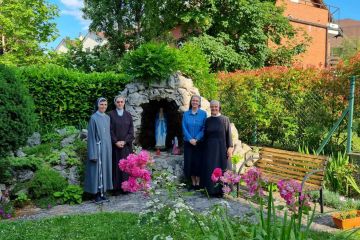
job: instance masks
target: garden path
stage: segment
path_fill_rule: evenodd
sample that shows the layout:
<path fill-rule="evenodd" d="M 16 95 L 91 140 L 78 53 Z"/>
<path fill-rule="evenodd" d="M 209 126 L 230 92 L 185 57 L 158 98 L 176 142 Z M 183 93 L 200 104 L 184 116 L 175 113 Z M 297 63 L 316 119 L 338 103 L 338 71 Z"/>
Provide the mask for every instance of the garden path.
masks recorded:
<path fill-rule="evenodd" d="M 97 205 L 90 201 L 83 202 L 82 204 L 76 205 L 61 205 L 55 206 L 49 209 L 31 208 L 25 208 L 20 212 L 15 220 L 34 220 L 58 216 L 78 214 L 88 214 L 100 212 L 130 212 L 137 213 L 144 209 L 148 200 L 142 193 L 134 193 L 132 194 L 128 194 L 117 196 L 113 196 L 109 197 L 110 201 L 99 205 Z M 250 220 L 254 218 L 253 213 L 253 209 L 249 203 L 249 202 L 241 198 L 236 199 L 228 198 L 223 199 L 217 198 L 207 198 L 203 193 L 195 192 L 194 194 L 184 197 L 188 204 L 193 207 L 196 211 L 201 212 L 209 211 L 214 204 L 224 203 L 227 205 L 230 215 L 243 219 L 245 218 Z M 324 214 L 324 215 L 317 217 L 311 228 L 318 231 L 325 231 L 329 232 L 336 231 L 332 222 L 330 214 Z M 256 205 L 252 204 L 256 209 Z"/>

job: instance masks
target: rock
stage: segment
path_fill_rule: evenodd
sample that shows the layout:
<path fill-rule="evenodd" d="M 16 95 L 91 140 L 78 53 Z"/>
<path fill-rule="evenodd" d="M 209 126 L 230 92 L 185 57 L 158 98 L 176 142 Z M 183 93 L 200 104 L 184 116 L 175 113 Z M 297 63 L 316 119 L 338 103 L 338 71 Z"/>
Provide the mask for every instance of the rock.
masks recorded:
<path fill-rule="evenodd" d="M 56 129 L 56 131 L 59 135 L 64 136 L 66 135 L 67 131 L 67 129 L 65 128 L 61 129 Z"/>
<path fill-rule="evenodd" d="M 136 83 L 131 83 L 127 85 L 128 93 L 130 94 L 135 92 L 139 89 L 138 88 Z"/>
<path fill-rule="evenodd" d="M 78 167 L 76 166 L 72 166 L 69 170 L 67 178 L 69 184 L 75 185 L 79 185 L 80 184 L 78 171 Z"/>
<path fill-rule="evenodd" d="M 18 181 L 23 182 L 30 180 L 31 180 L 34 174 L 34 172 L 30 170 L 18 170 L 20 171 L 16 171 L 16 177 Z"/>
<path fill-rule="evenodd" d="M 179 88 L 183 88 L 187 90 L 189 90 L 193 87 L 193 83 L 192 80 L 180 75 L 177 75 L 178 79 L 178 82 L 177 87 Z"/>
<path fill-rule="evenodd" d="M 60 144 L 61 144 L 61 147 L 65 147 L 73 143 L 76 139 L 76 135 L 74 134 L 72 135 L 70 135 L 70 136 L 63 139 Z"/>
<path fill-rule="evenodd" d="M 166 88 L 167 86 L 167 81 L 161 81 L 157 82 L 157 81 L 152 83 L 148 86 L 151 88 Z"/>
<path fill-rule="evenodd" d="M 129 105 L 133 105 L 140 106 L 141 104 L 149 102 L 149 101 L 145 96 L 145 95 L 137 93 L 139 92 L 134 92 L 136 93 L 130 94 L 127 98 L 129 103 L 132 103 Z"/>
<path fill-rule="evenodd" d="M 252 151 L 251 147 L 246 144 L 242 143 L 242 149 L 246 152 L 250 151 L 251 149 Z"/>
<path fill-rule="evenodd" d="M 232 137 L 233 141 L 238 140 L 239 138 L 239 136 L 238 131 L 235 126 L 234 123 L 232 123 L 230 124 Z"/>
<path fill-rule="evenodd" d="M 176 85 L 176 80 L 175 76 L 171 75 L 173 76 L 170 76 L 170 77 L 167 84 L 168 84 L 168 85 L 171 89 L 175 89 Z"/>
<path fill-rule="evenodd" d="M 65 166 L 67 165 L 67 161 L 65 161 L 69 158 L 68 157 L 67 153 L 64 152 L 60 152 L 60 165 Z"/>
<path fill-rule="evenodd" d="M 191 96 L 195 94 L 199 96 L 199 90 L 195 88 L 191 79 L 182 76 L 180 72 L 178 72 L 171 76 L 165 81 L 150 84 L 149 86 L 139 82 L 134 82 L 127 84 L 120 94 L 127 99 L 126 106 L 126 110 L 132 115 L 134 123 L 134 128 L 135 142 L 139 144 L 139 136 L 141 129 L 141 124 L 143 116 L 143 104 L 158 100 L 165 100 L 175 106 L 170 106 L 171 109 L 175 109 L 181 113 L 188 110 Z M 202 109 L 210 113 L 209 103 L 206 99 L 202 98 Z"/>
<path fill-rule="evenodd" d="M 254 166 L 254 162 L 252 161 L 248 161 L 245 165 L 246 167 L 250 167 Z"/>
<path fill-rule="evenodd" d="M 88 132 L 87 129 L 82 129 L 79 135 L 79 137 L 81 140 L 86 139 L 87 139 Z"/>
<path fill-rule="evenodd" d="M 201 98 L 201 109 L 205 110 L 206 111 L 208 116 L 210 116 L 210 102 L 206 99 L 202 97 Z"/>
<path fill-rule="evenodd" d="M 19 149 L 15 152 L 15 156 L 18 157 L 24 157 L 27 155 L 21 150 L 23 149 Z"/>
<path fill-rule="evenodd" d="M 197 88 L 193 87 L 189 89 L 190 94 L 193 95 L 200 95 L 199 90 Z"/>
<path fill-rule="evenodd" d="M 53 166 L 52 168 L 57 171 L 59 172 L 63 172 L 65 168 L 66 167 L 59 165 L 55 165 L 57 166 Z"/>
<path fill-rule="evenodd" d="M 27 140 L 27 145 L 31 147 L 38 145 L 42 144 L 41 143 L 41 137 L 40 133 L 36 132 L 34 132 Z"/>

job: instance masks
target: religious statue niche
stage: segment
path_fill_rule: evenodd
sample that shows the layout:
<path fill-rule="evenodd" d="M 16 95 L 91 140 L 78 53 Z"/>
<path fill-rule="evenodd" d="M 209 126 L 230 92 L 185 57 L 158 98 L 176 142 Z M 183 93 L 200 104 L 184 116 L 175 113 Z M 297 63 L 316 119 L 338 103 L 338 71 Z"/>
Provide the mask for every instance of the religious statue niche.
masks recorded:
<path fill-rule="evenodd" d="M 159 111 L 156 116 L 155 123 L 155 143 L 156 141 L 155 148 L 158 149 L 166 149 L 166 145 L 167 127 L 167 120 L 162 107 L 160 107 Z"/>
<path fill-rule="evenodd" d="M 179 107 L 177 105 L 173 100 L 162 99 L 160 100 L 152 100 L 148 103 L 142 105 L 143 110 L 141 118 L 141 127 L 139 137 L 139 142 L 142 148 L 147 149 L 152 149 L 169 150 L 171 153 L 173 146 L 173 142 L 176 136 L 178 140 L 177 146 L 182 146 L 182 139 L 183 139 L 181 123 L 182 115 L 179 111 Z"/>

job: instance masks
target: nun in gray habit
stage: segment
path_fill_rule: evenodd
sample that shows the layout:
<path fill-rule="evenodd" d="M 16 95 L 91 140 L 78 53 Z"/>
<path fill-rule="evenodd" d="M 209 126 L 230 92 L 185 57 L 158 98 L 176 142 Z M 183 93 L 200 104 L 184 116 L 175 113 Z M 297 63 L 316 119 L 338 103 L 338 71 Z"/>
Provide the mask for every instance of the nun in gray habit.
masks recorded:
<path fill-rule="evenodd" d="M 107 108 L 107 100 L 101 97 L 96 102 L 97 110 L 91 117 L 88 124 L 88 135 L 87 144 L 88 158 L 86 162 L 85 178 L 84 187 L 84 191 L 90 193 L 95 194 L 95 202 L 106 201 L 105 192 L 109 190 L 113 189 L 112 180 L 112 147 L 110 131 L 110 118 L 105 112 Z"/>

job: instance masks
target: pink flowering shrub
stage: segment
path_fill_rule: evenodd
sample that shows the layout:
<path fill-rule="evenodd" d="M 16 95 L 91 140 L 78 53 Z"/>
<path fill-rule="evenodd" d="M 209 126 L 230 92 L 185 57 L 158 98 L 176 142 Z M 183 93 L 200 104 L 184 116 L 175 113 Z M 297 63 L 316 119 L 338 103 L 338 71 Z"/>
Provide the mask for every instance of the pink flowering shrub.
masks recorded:
<path fill-rule="evenodd" d="M 231 191 L 230 185 L 236 184 L 239 183 L 240 179 L 240 176 L 237 174 L 229 170 L 225 171 L 223 175 L 222 174 L 222 170 L 219 168 L 215 168 L 211 176 L 211 180 L 216 183 L 217 182 L 221 182 L 219 183 L 223 185 L 222 190 L 225 194 L 229 194 Z"/>
<path fill-rule="evenodd" d="M 262 187 L 262 183 L 265 181 L 262 178 L 260 169 L 254 167 L 252 168 L 251 168 L 245 173 L 241 176 L 241 179 L 245 182 L 249 192 L 249 196 L 251 197 L 258 196 L 262 196 L 264 195 Z"/>
<path fill-rule="evenodd" d="M 121 186 L 124 191 L 131 192 L 136 192 L 141 190 L 145 191 L 145 192 L 149 190 L 151 181 L 151 174 L 147 167 L 148 165 L 153 163 L 153 162 L 148 151 L 142 151 L 138 154 L 131 154 L 125 159 L 121 159 L 118 165 L 121 170 L 129 174 L 129 177 L 127 181 L 122 182 Z"/>
<path fill-rule="evenodd" d="M 297 181 L 291 179 L 289 180 L 282 180 L 278 181 L 277 185 L 280 193 L 280 195 L 286 202 L 286 203 L 290 210 L 295 211 L 296 211 L 299 204 L 298 199 L 299 195 L 300 196 L 300 200 L 303 204 L 303 206 L 308 207 L 309 207 L 309 195 L 303 194 L 302 193 L 301 184 Z"/>

